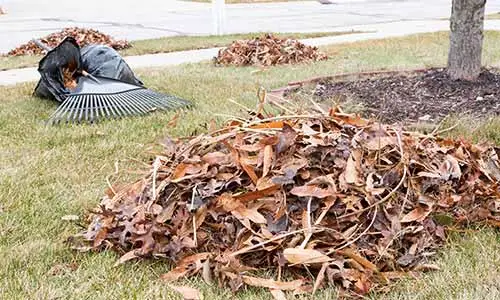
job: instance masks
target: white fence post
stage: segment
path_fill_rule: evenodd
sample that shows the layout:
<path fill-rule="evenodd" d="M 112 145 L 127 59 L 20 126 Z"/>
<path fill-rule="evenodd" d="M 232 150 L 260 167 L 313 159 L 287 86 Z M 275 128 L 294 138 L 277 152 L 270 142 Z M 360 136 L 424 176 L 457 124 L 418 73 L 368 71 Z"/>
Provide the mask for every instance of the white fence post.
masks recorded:
<path fill-rule="evenodd" d="M 224 34 L 225 16 L 225 0 L 212 0 L 212 4 L 213 26 L 213 34 L 217 35 L 221 35 Z"/>

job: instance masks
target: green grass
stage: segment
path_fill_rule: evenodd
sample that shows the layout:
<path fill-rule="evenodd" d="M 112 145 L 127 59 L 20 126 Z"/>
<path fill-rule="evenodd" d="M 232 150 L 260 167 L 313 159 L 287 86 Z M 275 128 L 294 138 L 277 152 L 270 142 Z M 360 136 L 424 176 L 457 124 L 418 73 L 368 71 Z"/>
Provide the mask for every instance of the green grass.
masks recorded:
<path fill-rule="evenodd" d="M 33 83 L 0 88 L 0 219 L 0 299 L 178 299 L 158 280 L 158 276 L 169 269 L 163 261 L 133 262 L 117 267 L 112 267 L 118 257 L 111 252 L 93 253 L 79 253 L 69 250 L 63 240 L 82 229 L 71 223 L 60 219 L 66 214 L 82 215 L 86 209 L 94 208 L 106 187 L 106 177 L 114 172 L 116 161 L 120 170 L 137 170 L 141 164 L 129 162 L 131 157 L 145 162 L 150 156 L 145 152 L 166 135 L 182 136 L 200 132 L 216 113 L 237 114 L 236 109 L 226 101 L 231 98 L 248 106 L 255 106 L 257 87 L 277 88 L 291 81 L 316 76 L 348 72 L 387 69 L 403 69 L 445 65 L 448 44 L 446 33 L 436 33 L 379 41 L 370 41 L 322 48 L 332 56 L 331 60 L 308 65 L 281 66 L 255 72 L 259 68 L 214 67 L 211 63 L 191 64 L 162 69 L 142 70 L 137 72 L 149 87 L 193 100 L 196 105 L 194 109 L 182 112 L 176 127 L 170 128 L 166 125 L 175 113 L 155 113 L 146 117 L 127 119 L 90 126 L 44 127 L 43 122 L 57 106 L 53 103 L 31 97 Z M 374 299 L 498 299 L 500 267 L 500 235 L 490 230 L 483 230 L 472 235 L 454 235 L 435 261 L 443 270 L 425 274 L 419 280 L 400 281 L 388 295 L 373 295 Z M 477 141 L 488 140 L 500 143 L 500 121 L 495 119 L 488 121 L 476 121 L 472 126 L 462 126 L 449 134 L 473 138 Z M 497 65 L 500 60 L 500 33 L 486 32 L 484 62 L 488 65 Z M 205 299 L 225 299 L 233 297 L 231 290 L 207 286 L 195 278 L 182 283 L 202 288 Z M 234 296 L 238 299 L 271 299 L 267 291 L 249 289 Z M 79 267 L 74 271 L 68 269 L 52 276 L 49 271 L 54 267 L 73 263 Z M 335 297 L 335 289 L 328 289 L 320 292 L 314 299 L 331 299 Z M 141 175 L 131 175 L 110 178 L 122 182 Z"/>
<path fill-rule="evenodd" d="M 235 40 L 242 39 L 250 39 L 265 33 L 248 33 L 246 34 L 236 34 L 217 36 L 179 36 L 133 41 L 131 42 L 132 48 L 119 51 L 122 56 L 141 55 L 159 53 L 164 53 L 187 50 L 201 49 L 226 46 Z M 37 65 L 42 56 L 35 55 L 33 56 L 18 56 L 12 57 L 0 56 L 0 70 L 4 70 L 18 68 L 31 67 Z M 347 32 L 325 32 L 303 33 L 275 33 L 277 37 L 301 39 L 359 33 L 355 31 L 349 31 Z"/>

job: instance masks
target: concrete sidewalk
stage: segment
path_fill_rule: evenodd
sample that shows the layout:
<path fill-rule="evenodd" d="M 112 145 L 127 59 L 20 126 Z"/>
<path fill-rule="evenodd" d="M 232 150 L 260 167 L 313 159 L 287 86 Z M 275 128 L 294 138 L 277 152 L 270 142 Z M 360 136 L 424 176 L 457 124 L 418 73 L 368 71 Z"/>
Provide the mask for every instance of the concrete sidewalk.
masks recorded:
<path fill-rule="evenodd" d="M 74 1 L 52 0 L 48 1 L 32 0 L 3 0 L 8 13 L 0 18 L 0 53 L 4 53 L 33 38 L 43 36 L 70 26 L 88 27 L 100 30 L 119 39 L 135 40 L 180 35 L 207 35 L 213 33 L 213 21 L 210 3 L 170 0 L 98 0 Z M 330 0 L 335 4 L 323 5 L 316 1 L 303 1 L 231 4 L 226 7 L 226 24 L 224 33 L 271 32 L 313 32 L 338 31 L 342 28 L 363 25 L 389 24 L 404 21 L 433 21 L 442 19 L 450 16 L 451 8 L 451 0 Z M 500 11 L 500 0 L 488 0 L 486 4 L 486 14 Z"/>
<path fill-rule="evenodd" d="M 363 31 L 364 33 L 306 39 L 300 40 L 305 44 L 313 46 L 318 46 L 354 42 L 366 40 L 387 38 L 419 33 L 443 31 L 449 30 L 449 21 L 404 21 L 372 25 L 366 25 L 352 26 L 344 28 L 339 28 L 339 31 L 347 31 L 352 30 L 359 31 Z M 187 63 L 194 63 L 209 60 L 216 56 L 220 48 L 205 49 L 145 55 L 137 56 L 131 56 L 125 57 L 126 62 L 135 70 L 143 68 L 172 66 Z M 11 85 L 24 82 L 35 81 L 39 79 L 39 75 L 36 68 L 24 68 L 4 71 L 0 71 L 0 86 Z M 485 30 L 500 30 L 500 20 L 487 20 L 485 23 Z"/>

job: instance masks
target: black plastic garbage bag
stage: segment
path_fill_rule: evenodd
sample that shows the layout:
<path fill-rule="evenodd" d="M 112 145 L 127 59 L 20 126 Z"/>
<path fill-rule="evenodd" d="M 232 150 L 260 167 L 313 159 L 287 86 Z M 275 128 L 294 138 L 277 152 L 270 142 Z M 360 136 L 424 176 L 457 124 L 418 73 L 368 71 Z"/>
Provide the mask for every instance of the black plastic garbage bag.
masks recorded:
<path fill-rule="evenodd" d="M 75 70 L 81 69 L 81 61 L 80 48 L 75 39 L 70 37 L 68 37 L 55 48 L 48 52 L 46 56 L 39 62 L 38 72 L 40 73 L 41 77 L 35 89 L 34 94 L 39 97 L 44 98 L 54 99 L 60 102 L 64 101 L 66 95 L 70 93 L 69 89 L 65 87 L 63 76 L 63 68 Z"/>
<path fill-rule="evenodd" d="M 81 49 L 82 68 L 86 71 L 95 76 L 103 77 L 120 80 L 120 81 L 138 85 L 143 85 L 143 83 L 136 77 L 131 69 L 128 65 L 122 58 L 117 51 L 110 47 L 105 45 L 90 45 Z"/>
<path fill-rule="evenodd" d="M 109 46 L 101 45 L 91 45 L 80 48 L 75 39 L 71 37 L 67 37 L 55 48 L 48 52 L 46 56 L 40 61 L 38 70 L 41 76 L 41 78 L 36 87 L 34 92 L 35 96 L 52 99 L 62 102 L 71 91 L 64 86 L 63 69 L 66 68 L 77 74 L 83 70 L 92 75 L 109 78 L 132 84 L 143 86 L 143 83 L 136 77 L 131 69 L 119 54 L 119 53 Z"/>

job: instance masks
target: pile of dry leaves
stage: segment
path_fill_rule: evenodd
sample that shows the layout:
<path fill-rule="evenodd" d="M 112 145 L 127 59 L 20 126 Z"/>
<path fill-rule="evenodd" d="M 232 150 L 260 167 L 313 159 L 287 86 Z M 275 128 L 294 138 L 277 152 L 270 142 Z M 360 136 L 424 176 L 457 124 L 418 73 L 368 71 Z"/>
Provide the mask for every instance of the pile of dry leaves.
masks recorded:
<path fill-rule="evenodd" d="M 281 39 L 270 34 L 250 40 L 238 40 L 233 42 L 229 47 L 219 50 L 218 56 L 214 58 L 217 65 L 232 65 L 241 66 L 254 65 L 267 66 L 285 64 L 293 64 L 303 62 L 326 60 L 327 56 L 319 51 L 316 47 L 307 46 L 295 39 Z"/>
<path fill-rule="evenodd" d="M 75 27 L 71 28 L 66 28 L 61 31 L 50 34 L 40 39 L 44 44 L 52 48 L 56 47 L 63 40 L 68 36 L 75 38 L 81 47 L 91 44 L 101 44 L 109 46 L 117 50 L 125 49 L 131 47 L 128 41 L 124 40 L 115 40 L 110 36 L 93 29 L 89 29 Z M 31 41 L 14 49 L 7 53 L 8 56 L 37 55 L 44 54 L 44 50 Z"/>
<path fill-rule="evenodd" d="M 163 152 L 156 157 L 147 176 L 131 185 L 110 187 L 99 206 L 89 217 L 90 224 L 85 232 L 78 236 L 81 250 L 111 248 L 123 254 L 118 263 L 138 258 L 163 258 L 174 263 L 175 268 L 160 277 L 165 281 L 173 281 L 186 276 L 201 275 L 206 282 L 216 282 L 236 290 L 248 286 L 265 287 L 278 299 L 284 299 L 286 293 L 312 292 L 329 284 L 336 285 L 343 295 L 364 295 L 371 291 L 379 291 L 392 281 L 415 272 L 438 268 L 427 260 L 445 240 L 445 227 L 475 222 L 500 226 L 499 149 L 488 145 L 476 145 L 464 140 L 454 140 L 404 131 L 399 128 L 379 124 L 333 109 L 321 114 L 284 115 L 275 117 L 258 114 L 249 120 L 231 121 L 225 128 L 185 140 L 166 140 Z M 264 270 L 277 270 L 272 279 L 256 276 Z M 197 295 L 191 288 L 173 286 L 179 291 Z"/>

